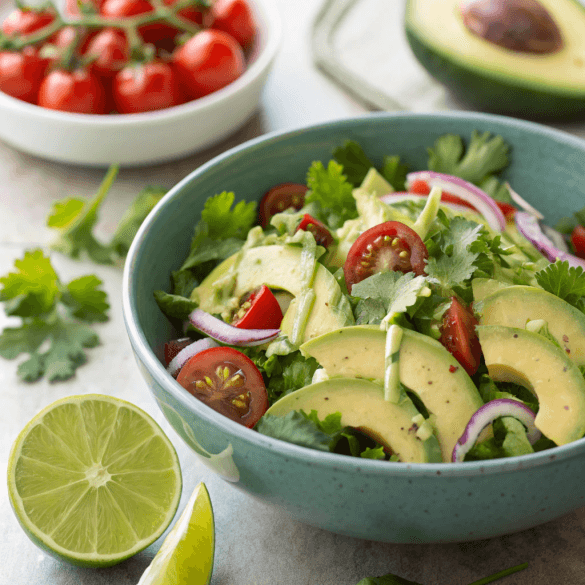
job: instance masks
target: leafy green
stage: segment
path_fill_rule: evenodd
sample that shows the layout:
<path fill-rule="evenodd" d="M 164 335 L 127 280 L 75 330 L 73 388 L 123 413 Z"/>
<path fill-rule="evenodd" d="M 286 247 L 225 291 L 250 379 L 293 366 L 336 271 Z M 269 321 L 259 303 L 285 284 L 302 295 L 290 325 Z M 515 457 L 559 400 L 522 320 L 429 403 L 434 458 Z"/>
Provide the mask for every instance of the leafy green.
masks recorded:
<path fill-rule="evenodd" d="M 14 265 L 16 270 L 0 278 L 0 302 L 4 302 L 5 314 L 23 319 L 20 327 L 6 327 L 0 335 L 0 355 L 6 359 L 13 359 L 24 353 L 30 356 L 18 366 L 18 374 L 23 380 L 32 382 L 44 376 L 50 381 L 66 380 L 74 375 L 76 368 L 85 363 L 87 357 L 84 349 L 96 346 L 99 342 L 98 336 L 86 323 L 106 321 L 109 307 L 106 293 L 98 288 L 102 283 L 98 277 L 90 275 L 74 279 L 65 284 L 61 282 L 50 261 L 40 249 L 25 252 L 24 257 L 15 261 Z"/>
<path fill-rule="evenodd" d="M 575 227 L 579 226 L 577 225 L 585 226 L 585 206 L 579 210 L 580 211 L 575 212 L 572 216 L 561 218 L 554 228 L 562 234 L 571 234 Z"/>
<path fill-rule="evenodd" d="M 343 172 L 349 182 L 354 186 L 359 186 L 363 181 L 370 168 L 374 167 L 374 163 L 368 158 L 363 149 L 357 142 L 348 139 L 343 145 L 333 150 L 333 157 L 343 168 Z"/>
<path fill-rule="evenodd" d="M 380 171 L 382 175 L 392 186 L 397 191 L 406 191 L 406 179 L 408 171 L 408 166 L 401 163 L 399 156 L 387 156 L 389 155 L 383 157 L 383 164 Z"/>
<path fill-rule="evenodd" d="M 383 576 L 377 577 L 372 577 L 366 578 L 361 580 L 357 585 L 420 585 L 420 584 L 392 574 L 388 574 Z"/>
<path fill-rule="evenodd" d="M 170 294 L 160 290 L 154 291 L 154 298 L 162 312 L 169 317 L 180 320 L 185 320 L 192 311 L 197 308 L 198 304 L 190 299 L 180 295 Z"/>
<path fill-rule="evenodd" d="M 538 284 L 545 290 L 557 296 L 585 313 L 585 271 L 580 267 L 571 267 L 567 261 L 558 261 L 537 272 L 535 276 Z"/>
<path fill-rule="evenodd" d="M 256 218 L 256 202 L 240 201 L 234 206 L 235 194 L 232 192 L 225 191 L 207 199 L 201 214 L 201 221 L 205 223 L 207 227 L 207 236 L 212 239 L 217 240 L 222 240 L 234 237 L 234 238 L 245 239 L 249 230 L 255 222 Z"/>

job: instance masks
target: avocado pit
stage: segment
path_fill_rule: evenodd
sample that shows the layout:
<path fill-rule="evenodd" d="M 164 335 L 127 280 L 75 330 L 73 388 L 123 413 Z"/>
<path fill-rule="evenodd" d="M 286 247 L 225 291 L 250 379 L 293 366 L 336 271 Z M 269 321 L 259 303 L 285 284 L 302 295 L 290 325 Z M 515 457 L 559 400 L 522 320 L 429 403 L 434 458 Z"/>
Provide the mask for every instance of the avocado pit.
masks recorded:
<path fill-rule="evenodd" d="M 547 10 L 536 0 L 463 0 L 460 4 L 460 12 L 466 27 L 469 31 L 491 43 L 512 51 L 524 53 L 547 54 L 555 53 L 563 47 L 563 40 L 558 26 Z"/>

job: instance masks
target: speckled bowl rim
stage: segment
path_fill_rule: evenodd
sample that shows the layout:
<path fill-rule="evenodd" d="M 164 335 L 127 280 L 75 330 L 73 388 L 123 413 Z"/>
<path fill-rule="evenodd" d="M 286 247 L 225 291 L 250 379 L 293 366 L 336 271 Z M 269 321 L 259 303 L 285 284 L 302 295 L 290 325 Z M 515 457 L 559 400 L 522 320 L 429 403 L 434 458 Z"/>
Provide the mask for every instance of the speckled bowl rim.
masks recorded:
<path fill-rule="evenodd" d="M 354 458 L 344 455 L 313 450 L 266 436 L 247 428 L 223 416 L 204 404 L 193 400 L 176 381 L 171 378 L 150 347 L 138 324 L 134 286 L 133 268 L 141 254 L 141 245 L 148 237 L 149 231 L 169 201 L 177 197 L 185 186 L 211 168 L 244 151 L 252 151 L 267 144 L 310 131 L 325 131 L 329 128 L 344 126 L 350 127 L 367 119 L 431 119 L 476 120 L 480 122 L 503 124 L 516 129 L 546 136 L 585 152 L 585 141 L 562 131 L 531 122 L 497 115 L 468 112 L 445 112 L 428 114 L 396 113 L 381 112 L 278 131 L 274 131 L 247 141 L 220 154 L 198 168 L 173 187 L 154 208 L 140 228 L 130 248 L 124 269 L 122 298 L 124 320 L 131 343 L 139 359 L 145 366 L 155 381 L 188 411 L 194 411 L 207 423 L 218 427 L 228 436 L 233 436 L 253 447 L 269 450 L 281 454 L 283 458 L 294 458 L 315 467 L 335 467 L 347 471 L 366 472 L 372 475 L 422 477 L 426 476 L 461 477 L 507 473 L 542 466 L 551 461 L 559 461 L 582 455 L 585 451 L 585 437 L 568 444 L 532 454 L 507 458 L 459 463 L 423 463 L 411 464 L 399 462 L 389 464 L 383 461 Z"/>

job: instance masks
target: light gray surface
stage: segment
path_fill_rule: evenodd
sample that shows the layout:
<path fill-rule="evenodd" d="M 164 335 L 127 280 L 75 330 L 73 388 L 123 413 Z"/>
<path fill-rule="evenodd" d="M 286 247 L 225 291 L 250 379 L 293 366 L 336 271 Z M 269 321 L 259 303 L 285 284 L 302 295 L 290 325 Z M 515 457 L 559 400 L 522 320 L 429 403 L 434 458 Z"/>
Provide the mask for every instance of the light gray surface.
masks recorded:
<path fill-rule="evenodd" d="M 134 362 L 124 328 L 120 306 L 121 272 L 120 267 L 98 267 L 86 261 L 75 262 L 53 253 L 54 264 L 64 280 L 94 272 L 103 279 L 112 304 L 110 322 L 96 326 L 103 344 L 89 351 L 89 361 L 70 382 L 53 384 L 42 381 L 28 385 L 17 380 L 15 362 L 0 360 L 0 469 L 6 469 L 10 445 L 26 422 L 43 407 L 64 396 L 94 392 L 115 395 L 141 406 L 159 421 L 178 450 L 184 475 L 183 505 L 199 480 L 207 483 L 215 512 L 217 545 L 212 585 L 353 585 L 363 578 L 392 572 L 425 585 L 464 585 L 509 566 L 528 561 L 529 569 L 501 581 L 503 585 L 581 584 L 585 582 L 585 508 L 549 524 L 519 534 L 467 544 L 423 545 L 395 545 L 370 542 L 334 535 L 290 520 L 285 514 L 254 500 L 218 478 L 199 462 L 164 420 L 149 395 Z M 263 98 L 262 108 L 247 125 L 227 141 L 199 155 L 170 164 L 143 169 L 122 170 L 105 205 L 98 228 L 103 238 L 111 234 L 122 211 L 145 184 L 158 184 L 170 187 L 207 159 L 231 146 L 263 133 L 365 112 L 312 67 L 308 47 L 309 25 L 320 4 L 313 0 L 277 0 L 285 22 L 285 41 Z M 49 243 L 54 234 L 44 224 L 53 202 L 67 196 L 87 196 L 94 193 L 103 176 L 103 171 L 58 165 L 29 157 L 0 144 L 0 276 L 7 273 L 26 248 Z M 121 565 L 103 570 L 82 569 L 63 564 L 37 549 L 23 533 L 10 509 L 4 480 L 0 489 L 0 585 L 134 585 L 160 545 L 160 541 Z M 11 323 L 1 314 L 0 329 Z M 392 494 L 388 494 L 388 505 L 392 506 Z"/>

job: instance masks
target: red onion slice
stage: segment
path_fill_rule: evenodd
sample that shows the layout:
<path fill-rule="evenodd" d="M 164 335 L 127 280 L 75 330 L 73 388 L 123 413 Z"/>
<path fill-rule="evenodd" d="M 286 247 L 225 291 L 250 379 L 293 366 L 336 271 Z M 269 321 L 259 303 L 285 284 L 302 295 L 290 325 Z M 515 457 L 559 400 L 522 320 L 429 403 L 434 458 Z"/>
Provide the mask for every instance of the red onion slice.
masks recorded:
<path fill-rule="evenodd" d="M 494 231 L 501 232 L 505 230 L 506 224 L 506 219 L 497 204 L 489 195 L 479 188 L 471 183 L 457 177 L 451 175 L 430 171 L 420 171 L 409 173 L 406 180 L 407 188 L 415 181 L 420 180 L 426 181 L 431 188 L 436 186 L 461 198 L 475 207 Z"/>
<path fill-rule="evenodd" d="M 508 182 L 506 182 L 506 186 L 508 189 L 511 197 L 514 202 L 521 208 L 525 211 L 529 212 L 540 220 L 544 219 L 544 215 L 526 201 L 514 190 L 513 190 Z"/>
<path fill-rule="evenodd" d="M 424 201 L 428 195 L 422 195 L 404 192 L 394 192 L 379 197 L 379 199 L 385 203 L 392 205 L 392 204 L 399 203 L 406 201 L 412 201 L 417 202 Z M 451 202 L 441 201 L 440 205 L 447 207 L 457 213 L 468 212 L 472 212 L 476 211 L 466 206 L 456 204 Z"/>
<path fill-rule="evenodd" d="M 234 327 L 200 309 L 195 309 L 189 316 L 189 322 L 198 330 L 212 338 L 222 343 L 235 346 L 253 346 L 263 344 L 276 338 L 280 333 L 280 329 L 242 329 Z"/>
<path fill-rule="evenodd" d="M 209 338 L 205 338 L 194 342 L 182 349 L 169 363 L 166 369 L 175 378 L 183 366 L 191 357 L 202 351 L 213 347 L 217 347 L 219 345 L 215 341 Z"/>
<path fill-rule="evenodd" d="M 506 416 L 511 416 L 521 421 L 527 429 L 527 437 L 529 442 L 533 444 L 540 438 L 541 434 L 534 424 L 535 414 L 532 410 L 519 401 L 512 399 L 503 398 L 492 400 L 478 409 L 472 416 L 466 427 L 464 432 L 455 445 L 452 454 L 452 463 L 463 462 L 465 456 L 474 445 L 483 429 L 499 417 Z"/>
<path fill-rule="evenodd" d="M 570 266 L 585 268 L 585 260 L 562 250 L 556 247 L 551 240 L 544 232 L 537 218 L 528 212 L 517 212 L 515 215 L 515 223 L 520 233 L 528 240 L 551 262 L 555 262 L 559 260 L 568 262 Z"/>

